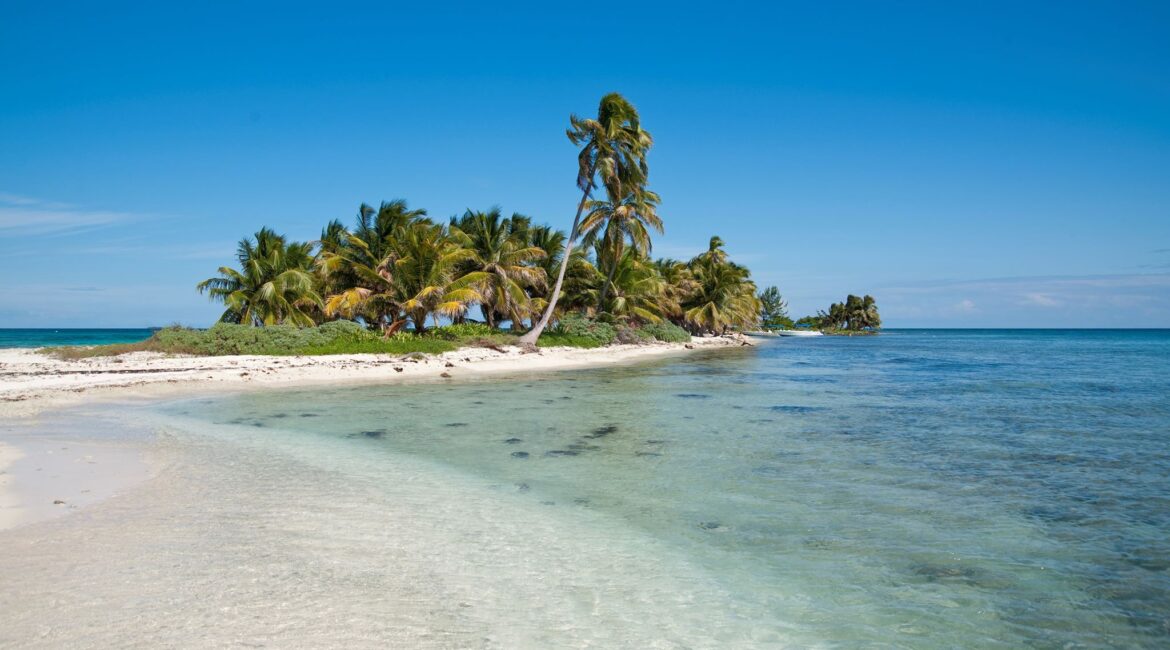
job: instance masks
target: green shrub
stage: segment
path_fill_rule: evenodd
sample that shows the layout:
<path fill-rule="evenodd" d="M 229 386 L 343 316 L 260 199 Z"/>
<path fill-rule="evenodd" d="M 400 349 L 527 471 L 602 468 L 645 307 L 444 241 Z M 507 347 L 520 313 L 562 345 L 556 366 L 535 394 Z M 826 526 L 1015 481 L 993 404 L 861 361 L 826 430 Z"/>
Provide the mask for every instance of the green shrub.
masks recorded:
<path fill-rule="evenodd" d="M 671 343 L 683 343 L 691 341 L 691 335 L 684 329 L 672 323 L 666 322 L 652 323 L 644 325 L 640 328 L 642 332 L 659 341 Z"/>
<path fill-rule="evenodd" d="M 570 314 L 561 319 L 554 327 L 550 328 L 550 333 L 556 335 L 563 335 L 567 337 L 585 338 L 595 340 L 597 345 L 576 347 L 597 347 L 611 344 L 615 339 L 617 334 L 616 330 L 612 325 L 592 320 L 578 314 Z"/>
<path fill-rule="evenodd" d="M 626 325 L 621 325 L 616 331 L 615 338 L 615 342 L 622 344 L 642 344 L 652 342 L 655 338 L 650 334 L 645 332 L 637 328 Z"/>
<path fill-rule="evenodd" d="M 554 332 L 544 331 L 540 337 L 538 342 L 541 347 L 566 347 L 589 348 L 597 348 L 607 345 L 596 338 L 587 336 L 579 336 Z"/>
<path fill-rule="evenodd" d="M 228 355 L 310 355 L 371 353 L 394 354 L 422 353 L 435 354 L 455 349 L 455 345 L 445 340 L 400 332 L 387 339 L 355 322 L 339 320 L 323 324 L 317 327 L 299 327 L 284 325 L 256 327 L 235 324 L 219 323 L 206 330 L 199 330 L 174 327 L 158 331 L 147 343 L 147 349 L 171 353 L 181 353 L 213 356 Z M 98 355 L 104 346 L 93 349 Z"/>
<path fill-rule="evenodd" d="M 466 339 L 490 337 L 502 333 L 484 323 L 466 322 L 438 327 L 427 331 L 424 335 L 451 341 L 458 341 Z"/>
<path fill-rule="evenodd" d="M 339 339 L 327 344 L 303 348 L 296 353 L 307 355 L 353 354 L 393 354 L 397 355 L 438 354 L 456 349 L 455 345 L 450 342 L 421 336 L 409 335 L 405 336 L 394 336 L 386 339 L 376 336 L 371 339 L 361 340 L 351 340 Z"/>

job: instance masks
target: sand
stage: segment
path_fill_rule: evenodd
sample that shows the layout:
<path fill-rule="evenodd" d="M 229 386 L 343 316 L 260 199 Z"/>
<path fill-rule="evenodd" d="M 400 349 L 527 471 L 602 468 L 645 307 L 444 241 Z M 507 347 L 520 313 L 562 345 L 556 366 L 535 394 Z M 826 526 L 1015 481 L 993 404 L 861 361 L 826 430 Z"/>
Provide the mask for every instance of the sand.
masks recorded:
<path fill-rule="evenodd" d="M 61 409 L 92 403 L 158 399 L 196 393 L 320 385 L 455 381 L 490 375 L 553 371 L 624 364 L 705 349 L 736 347 L 750 344 L 738 337 L 696 338 L 686 344 L 621 345 L 595 349 L 547 348 L 529 354 L 516 347 L 463 349 L 419 359 L 389 355 L 337 355 L 310 357 L 237 356 L 205 357 L 138 352 L 117 356 L 64 361 L 27 349 L 0 349 L 0 419 L 16 426 L 0 428 L 0 530 L 59 516 L 113 495 L 149 478 L 155 471 L 142 449 L 129 446 L 92 444 L 48 435 L 27 436 L 20 433 L 21 427 L 39 427 L 40 421 Z"/>

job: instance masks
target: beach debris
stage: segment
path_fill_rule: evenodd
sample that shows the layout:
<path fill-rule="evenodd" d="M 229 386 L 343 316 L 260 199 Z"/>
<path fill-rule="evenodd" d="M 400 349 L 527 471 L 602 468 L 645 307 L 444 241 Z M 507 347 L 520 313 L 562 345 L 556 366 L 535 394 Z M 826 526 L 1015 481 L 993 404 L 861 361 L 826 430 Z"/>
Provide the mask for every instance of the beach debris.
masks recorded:
<path fill-rule="evenodd" d="M 57 499 L 59 500 L 54 500 L 53 503 L 55 505 L 64 505 L 67 503 L 63 500 Z"/>
<path fill-rule="evenodd" d="M 444 372 L 440 374 L 440 377 L 447 378 L 451 378 L 452 376 L 451 374 L 447 372 Z"/>
<path fill-rule="evenodd" d="M 400 373 L 404 371 L 404 368 L 400 366 L 394 366 L 394 370 L 399 373 Z"/>
<path fill-rule="evenodd" d="M 689 343 L 684 345 L 684 348 L 689 350 L 693 350 L 694 349 L 694 345 Z"/>
<path fill-rule="evenodd" d="M 455 366 L 455 364 L 449 361 L 444 364 L 446 368 L 454 368 Z"/>

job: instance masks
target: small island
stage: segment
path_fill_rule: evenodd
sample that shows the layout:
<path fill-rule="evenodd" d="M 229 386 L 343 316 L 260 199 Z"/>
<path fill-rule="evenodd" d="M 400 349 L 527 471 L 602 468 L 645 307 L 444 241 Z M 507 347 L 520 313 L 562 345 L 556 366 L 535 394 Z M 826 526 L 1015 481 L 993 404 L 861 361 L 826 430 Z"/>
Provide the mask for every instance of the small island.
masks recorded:
<path fill-rule="evenodd" d="M 744 331 L 801 328 L 848 335 L 875 332 L 881 324 L 873 298 L 852 296 L 813 317 L 791 321 L 776 286 L 758 293 L 748 268 L 730 259 L 719 236 L 711 237 L 707 250 L 686 261 L 651 257 L 653 233 L 664 233 L 664 218 L 658 213 L 661 197 L 650 189 L 647 157 L 654 141 L 633 105 L 618 93 L 603 96 L 595 117 L 570 116 L 569 139 L 578 147 L 576 184 L 581 193 L 572 224 L 566 233 L 515 211 L 507 217 L 499 207 L 472 210 L 440 222 L 402 199 L 360 205 L 354 222 L 328 221 L 315 242 L 292 241 L 267 226 L 238 242 L 236 267 L 220 267 L 216 275 L 196 284 L 198 290 L 226 307 L 217 324 L 208 329 L 164 327 L 143 343 L 46 350 L 59 359 L 115 355 L 138 351 L 199 355 L 438 354 L 465 347 L 594 348 L 615 344 L 686 343 L 694 336 L 728 335 Z"/>

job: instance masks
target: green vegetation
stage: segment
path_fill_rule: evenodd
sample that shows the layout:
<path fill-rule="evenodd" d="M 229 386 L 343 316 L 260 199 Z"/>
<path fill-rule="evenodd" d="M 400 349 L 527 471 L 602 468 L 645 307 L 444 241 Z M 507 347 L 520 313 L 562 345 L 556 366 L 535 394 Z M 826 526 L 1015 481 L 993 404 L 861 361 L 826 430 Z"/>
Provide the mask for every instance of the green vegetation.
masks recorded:
<path fill-rule="evenodd" d="M 789 329 L 793 328 L 795 324 L 787 314 L 787 303 L 783 299 L 777 287 L 771 286 L 761 293 L 759 297 L 761 308 L 760 320 L 762 329 L 766 330 Z"/>
<path fill-rule="evenodd" d="M 71 358 L 138 350 L 212 355 L 247 354 L 435 353 L 467 345 L 567 345 L 586 347 L 654 341 L 684 342 L 692 335 L 791 324 L 775 286 L 758 295 L 749 270 L 730 259 L 719 236 L 711 238 L 708 249 L 688 261 L 651 258 L 651 234 L 664 232 L 659 195 L 649 189 L 647 155 L 654 142 L 633 105 L 616 92 L 602 97 L 596 118 L 570 117 L 569 140 L 578 147 L 576 182 L 582 196 L 568 234 L 516 213 L 506 218 L 499 208 L 468 210 L 441 223 L 401 199 L 384 202 L 377 208 L 362 203 L 351 228 L 336 219 L 325 225 L 317 242 L 292 242 L 266 227 L 238 243 L 237 268 L 221 267 L 217 275 L 197 284 L 197 289 L 225 306 L 219 324 L 207 330 L 167 328 L 141 344 L 83 350 L 62 348 L 53 353 Z M 851 298 L 816 317 L 817 327 L 863 330 L 881 325 L 871 298 Z M 469 319 L 474 307 L 484 322 Z"/>
<path fill-rule="evenodd" d="M 238 269 L 223 267 L 216 276 L 198 284 L 198 289 L 226 305 L 220 321 L 245 327 L 262 325 L 272 333 L 240 333 L 219 327 L 200 334 L 190 330 L 160 334 L 159 346 L 205 354 L 230 354 L 245 350 L 263 354 L 305 354 L 435 347 L 438 343 L 475 344 L 607 345 L 614 342 L 685 341 L 690 334 L 720 333 L 757 326 L 761 304 L 747 268 L 730 261 L 718 236 L 711 239 L 709 249 L 687 262 L 651 259 L 651 234 L 664 232 L 659 195 L 648 188 L 647 154 L 653 142 L 633 105 L 614 92 L 601 99 L 596 118 L 570 117 L 569 140 L 580 147 L 577 158 L 577 187 L 582 193 L 572 226 L 567 234 L 517 213 L 505 218 L 500 209 L 470 210 L 441 223 L 401 199 L 384 202 L 377 208 L 362 203 L 352 228 L 337 220 L 328 223 L 315 243 L 290 242 L 266 227 L 240 242 L 237 253 Z M 348 322 L 344 336 L 324 337 L 319 331 L 336 320 Z M 474 308 L 483 323 L 470 321 Z"/>
<path fill-rule="evenodd" d="M 419 353 L 436 354 L 455 349 L 464 339 L 445 340 L 441 338 L 402 333 L 389 337 L 383 337 L 351 321 L 332 321 L 319 326 L 301 327 L 289 325 L 276 325 L 263 327 L 226 323 L 219 323 L 206 330 L 172 327 L 159 330 L 149 339 L 141 343 L 80 348 L 69 347 L 47 348 L 42 351 L 59 358 L 70 359 L 98 356 L 111 356 L 128 352 L 147 351 L 175 354 L 191 354 L 211 356 L 234 355 L 309 355 L 371 353 L 400 354 Z"/>
<path fill-rule="evenodd" d="M 818 329 L 828 334 L 854 335 L 876 333 L 881 327 L 881 319 L 874 298 L 869 295 L 862 297 L 850 294 L 843 303 L 833 303 L 827 312 L 822 310 L 816 316 L 806 316 L 795 322 L 797 326 Z"/>

